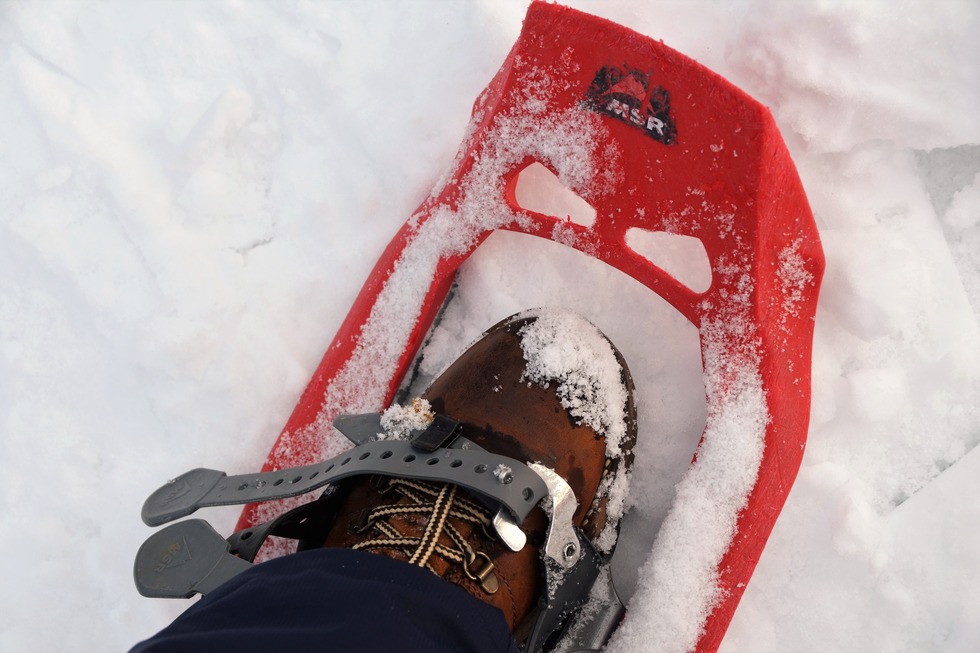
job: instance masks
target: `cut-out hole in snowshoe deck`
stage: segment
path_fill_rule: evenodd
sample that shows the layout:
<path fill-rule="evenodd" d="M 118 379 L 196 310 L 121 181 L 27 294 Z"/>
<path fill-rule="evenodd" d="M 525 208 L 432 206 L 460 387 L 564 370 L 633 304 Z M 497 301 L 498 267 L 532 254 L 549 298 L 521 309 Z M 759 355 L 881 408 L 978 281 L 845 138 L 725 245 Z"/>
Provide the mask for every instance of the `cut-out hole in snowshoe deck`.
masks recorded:
<path fill-rule="evenodd" d="M 626 243 L 629 248 L 666 272 L 679 282 L 695 293 L 702 293 L 710 288 L 712 280 L 711 266 L 703 244 L 698 238 L 661 231 L 654 231 L 633 227 L 626 231 Z M 517 208 L 548 216 L 563 222 L 569 222 L 588 228 L 596 224 L 597 210 L 580 196 L 562 183 L 551 169 L 536 160 L 524 167 L 518 174 L 514 183 L 514 197 Z"/>
<path fill-rule="evenodd" d="M 626 231 L 626 244 L 633 250 L 666 272 L 695 293 L 703 293 L 711 287 L 712 279 L 711 265 L 702 241 L 695 237 L 661 231 L 654 231 L 633 227 Z"/>
<path fill-rule="evenodd" d="M 520 171 L 517 177 L 515 188 L 515 197 L 518 208 L 568 221 L 590 228 L 596 221 L 596 209 L 585 200 L 564 185 L 549 168 L 538 162 L 533 162 Z"/>

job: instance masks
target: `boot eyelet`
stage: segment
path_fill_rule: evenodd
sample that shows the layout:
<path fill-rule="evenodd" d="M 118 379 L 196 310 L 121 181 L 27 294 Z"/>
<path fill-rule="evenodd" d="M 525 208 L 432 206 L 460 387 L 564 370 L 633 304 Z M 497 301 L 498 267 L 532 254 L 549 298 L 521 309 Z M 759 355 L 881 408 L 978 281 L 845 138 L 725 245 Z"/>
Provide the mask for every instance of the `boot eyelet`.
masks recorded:
<path fill-rule="evenodd" d="M 494 573 L 495 567 L 494 563 L 486 553 L 479 550 L 471 559 L 468 563 L 462 565 L 464 572 L 468 578 L 479 583 L 480 587 L 488 594 L 495 594 L 499 588 L 499 581 Z M 476 564 L 477 559 L 481 559 L 485 562 Z M 474 567 L 478 568 L 474 571 Z"/>

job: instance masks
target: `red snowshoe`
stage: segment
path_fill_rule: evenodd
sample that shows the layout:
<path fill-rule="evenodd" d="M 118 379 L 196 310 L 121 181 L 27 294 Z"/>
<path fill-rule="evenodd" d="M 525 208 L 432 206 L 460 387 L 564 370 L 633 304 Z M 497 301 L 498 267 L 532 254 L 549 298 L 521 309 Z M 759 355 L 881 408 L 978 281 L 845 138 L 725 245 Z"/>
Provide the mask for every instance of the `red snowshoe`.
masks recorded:
<path fill-rule="evenodd" d="M 413 360 L 444 303 L 459 265 L 495 230 L 511 230 L 557 241 L 616 267 L 660 295 L 699 329 L 708 418 L 694 461 L 678 488 L 676 502 L 661 530 L 640 600 L 654 606 L 684 596 L 684 624 L 654 631 L 673 650 L 713 651 L 718 647 L 798 471 L 806 439 L 810 399 L 810 356 L 816 300 L 824 263 L 817 231 L 795 168 L 768 110 L 715 74 L 663 44 L 602 19 L 556 5 L 533 2 L 519 38 L 502 67 L 474 104 L 471 123 L 451 171 L 393 238 L 368 279 L 270 453 L 263 470 L 282 483 L 286 469 L 307 465 L 311 470 L 351 446 L 331 426 L 342 415 L 375 414 L 387 408 L 410 378 Z M 689 287 L 627 245 L 627 233 L 638 230 L 684 237 L 702 246 L 712 271 L 707 287 Z M 541 164 L 595 209 L 594 223 L 586 224 L 522 209 L 515 197 L 518 175 L 533 164 Z M 288 534 L 291 522 L 284 514 L 301 500 L 249 503 L 238 524 L 243 533 L 270 532 L 259 525 L 278 519 L 278 532 Z M 204 591 L 247 565 L 257 552 L 238 536 L 230 538 L 240 557 L 230 556 L 219 535 L 221 566 L 197 591 Z M 167 496 L 205 494 L 224 477 L 201 471 L 181 478 Z M 522 500 L 497 498 L 503 518 L 519 527 L 527 513 Z M 248 501 L 295 495 L 269 486 L 244 491 Z M 176 517 L 176 511 L 148 511 L 143 518 L 154 525 Z M 645 626 L 625 619 L 622 637 L 640 636 Z M 260 557 L 285 552 L 267 546 Z M 189 502 L 183 514 L 208 503 Z M 340 430 L 361 432 L 341 419 Z M 646 639 L 652 649 L 666 644 Z"/>

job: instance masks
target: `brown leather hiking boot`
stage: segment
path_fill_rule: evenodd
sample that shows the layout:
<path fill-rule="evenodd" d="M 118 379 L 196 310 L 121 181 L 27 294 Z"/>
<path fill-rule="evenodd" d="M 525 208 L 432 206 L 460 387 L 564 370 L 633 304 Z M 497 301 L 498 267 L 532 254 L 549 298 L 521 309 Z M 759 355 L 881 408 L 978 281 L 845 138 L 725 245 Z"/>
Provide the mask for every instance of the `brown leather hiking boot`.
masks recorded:
<path fill-rule="evenodd" d="M 632 380 L 620 354 L 594 326 L 577 316 L 549 311 L 535 311 L 511 317 L 494 326 L 462 355 L 407 409 L 397 407 L 386 413 L 390 425 L 402 419 L 431 420 L 431 412 L 446 415 L 461 423 L 461 435 L 487 451 L 528 463 L 542 463 L 569 484 L 578 502 L 573 521 L 601 554 L 612 553 L 623 511 L 636 427 Z M 498 539 L 491 521 L 494 513 L 469 492 L 454 485 L 397 478 L 362 477 L 351 482 L 323 546 L 346 547 L 371 551 L 427 568 L 501 610 L 519 643 L 541 594 L 541 553 L 549 519 L 539 505 L 520 526 L 527 536 L 527 545 L 515 553 Z M 508 468 L 493 470 L 500 482 L 507 483 Z M 384 437 L 399 437 L 397 426 L 390 426 Z"/>

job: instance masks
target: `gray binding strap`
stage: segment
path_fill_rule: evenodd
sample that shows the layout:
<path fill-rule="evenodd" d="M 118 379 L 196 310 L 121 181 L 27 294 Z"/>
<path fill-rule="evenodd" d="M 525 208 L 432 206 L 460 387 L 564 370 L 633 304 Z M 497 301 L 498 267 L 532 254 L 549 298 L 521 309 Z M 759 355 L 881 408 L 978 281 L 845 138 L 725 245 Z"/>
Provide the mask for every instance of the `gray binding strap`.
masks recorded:
<path fill-rule="evenodd" d="M 220 471 L 198 468 L 174 479 L 150 495 L 143 506 L 142 519 L 148 526 L 156 526 L 190 514 L 202 507 L 251 503 L 297 496 L 351 476 L 373 474 L 451 483 L 496 500 L 512 512 L 517 524 L 523 522 L 529 512 L 549 491 L 540 476 L 522 463 L 510 458 L 475 449 L 443 449 L 430 453 L 420 453 L 409 441 L 367 441 L 340 455 L 317 464 L 271 472 L 228 476 Z M 509 468 L 509 474 L 497 473 L 504 468 Z"/>
<path fill-rule="evenodd" d="M 230 544 L 206 522 L 198 519 L 190 519 L 174 524 L 154 533 L 139 549 L 134 566 L 134 578 L 139 594 L 153 598 L 188 598 L 197 593 L 206 594 L 253 565 L 230 553 Z"/>

